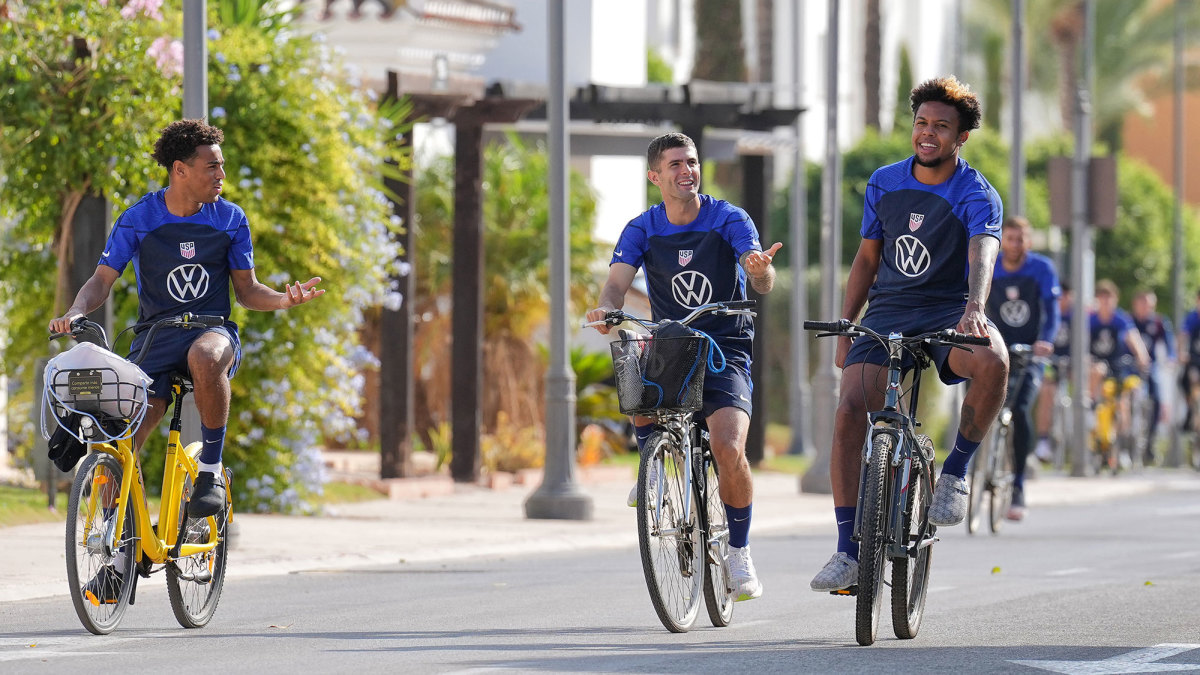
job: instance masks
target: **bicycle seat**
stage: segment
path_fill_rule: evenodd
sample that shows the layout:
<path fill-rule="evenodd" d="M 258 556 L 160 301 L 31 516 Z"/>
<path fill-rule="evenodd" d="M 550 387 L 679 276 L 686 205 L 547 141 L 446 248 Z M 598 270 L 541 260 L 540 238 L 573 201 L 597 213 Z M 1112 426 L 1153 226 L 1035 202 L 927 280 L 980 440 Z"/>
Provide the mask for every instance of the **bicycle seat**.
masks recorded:
<path fill-rule="evenodd" d="M 187 394 L 193 392 L 193 384 L 191 378 L 186 374 L 179 372 L 172 372 L 170 376 L 170 382 L 173 387 L 179 387 L 180 394 Z"/>

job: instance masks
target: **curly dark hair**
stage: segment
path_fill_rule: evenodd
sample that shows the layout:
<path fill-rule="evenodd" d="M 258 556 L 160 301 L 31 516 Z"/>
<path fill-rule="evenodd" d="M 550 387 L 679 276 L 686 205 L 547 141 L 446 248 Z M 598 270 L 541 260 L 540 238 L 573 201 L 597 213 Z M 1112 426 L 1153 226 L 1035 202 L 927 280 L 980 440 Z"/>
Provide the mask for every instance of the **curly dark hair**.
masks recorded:
<path fill-rule="evenodd" d="M 959 116 L 959 132 L 974 130 L 980 126 L 981 114 L 981 106 L 977 95 L 964 83 L 959 82 L 953 75 L 927 80 L 913 89 L 911 93 L 911 106 L 914 116 L 921 104 L 931 101 L 940 102 L 955 107 Z"/>
<path fill-rule="evenodd" d="M 682 133 L 677 132 L 673 132 L 658 136 L 652 140 L 647 149 L 647 155 L 648 167 L 652 170 L 656 170 L 662 155 L 666 150 L 679 147 L 689 147 L 695 150 L 695 143 L 690 137 Z"/>
<path fill-rule="evenodd" d="M 159 139 L 156 141 L 152 158 L 159 164 L 169 170 L 177 160 L 186 162 L 197 154 L 197 147 L 222 143 L 224 139 L 222 130 L 197 119 L 183 119 L 170 124 L 162 130 Z"/>

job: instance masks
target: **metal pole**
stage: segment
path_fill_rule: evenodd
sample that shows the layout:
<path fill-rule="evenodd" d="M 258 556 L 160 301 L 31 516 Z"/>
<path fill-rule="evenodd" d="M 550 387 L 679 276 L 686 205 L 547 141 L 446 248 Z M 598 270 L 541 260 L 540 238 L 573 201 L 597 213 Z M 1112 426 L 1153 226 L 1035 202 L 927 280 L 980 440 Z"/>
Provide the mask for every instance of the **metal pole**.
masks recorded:
<path fill-rule="evenodd" d="M 1083 57 L 1076 89 L 1075 146 L 1072 176 L 1071 277 L 1075 292 L 1071 326 L 1071 352 L 1072 409 L 1073 429 L 1084 430 L 1088 428 L 1088 409 L 1085 401 L 1087 397 L 1091 362 L 1089 350 L 1089 326 L 1087 310 L 1093 287 L 1092 266 L 1087 264 L 1091 248 L 1091 232 L 1088 220 L 1088 176 L 1091 140 L 1091 105 L 1092 67 L 1094 55 L 1093 42 L 1095 17 L 1093 0 L 1085 0 L 1083 7 L 1085 17 L 1083 38 Z M 1072 468 L 1071 475 L 1079 477 L 1088 475 L 1088 441 L 1086 433 L 1075 433 L 1073 439 Z"/>
<path fill-rule="evenodd" d="M 838 118 L 838 33 L 840 0 L 829 0 L 828 5 L 826 92 L 826 154 L 822 185 L 822 213 L 821 236 L 822 263 L 821 272 L 821 318 L 826 321 L 838 318 L 839 275 L 840 269 L 841 202 L 840 184 L 841 176 L 840 155 L 837 142 Z M 821 394 L 813 399 L 813 439 L 819 455 L 801 478 L 800 487 L 803 492 L 830 494 L 832 490 L 830 475 L 830 462 L 833 440 L 833 425 L 840 374 L 834 364 L 835 340 L 827 339 L 819 343 L 820 365 L 816 378 L 816 389 Z"/>
<path fill-rule="evenodd" d="M 964 0 L 954 0 L 953 31 L 954 29 L 952 61 L 953 73 L 959 79 L 964 79 L 963 68 L 963 4 Z"/>
<path fill-rule="evenodd" d="M 207 89 L 206 0 L 184 0 L 183 8 L 184 38 L 184 73 L 183 116 L 187 119 L 206 119 L 208 106 L 207 97 Z"/>
<path fill-rule="evenodd" d="M 795 372 L 790 385 L 790 422 L 793 434 L 789 453 L 811 455 L 814 449 L 810 435 L 809 405 L 811 401 L 810 370 L 807 333 L 800 328 L 809 314 L 807 272 L 808 268 L 806 170 L 807 165 L 803 125 L 804 112 L 803 35 L 805 2 L 793 4 L 793 67 L 794 105 L 800 112 L 794 125 L 795 140 L 794 167 L 790 206 L 791 214 L 789 236 L 792 248 L 791 258 L 792 290 L 790 307 L 791 347 Z"/>
<path fill-rule="evenodd" d="M 1024 196 L 1024 188 L 1026 161 L 1023 145 L 1023 102 L 1025 66 L 1024 23 L 1024 0 L 1013 0 L 1012 29 L 1012 64 L 1011 68 L 1012 96 L 1011 181 L 1009 203 L 1006 210 L 1013 214 L 1023 215 L 1025 211 Z"/>
<path fill-rule="evenodd" d="M 1182 333 L 1185 309 L 1184 264 L 1183 216 L 1184 168 L 1185 137 L 1184 132 L 1184 65 L 1183 61 L 1185 28 L 1184 23 L 1183 0 L 1175 0 L 1174 69 L 1173 123 L 1174 147 L 1173 165 L 1174 181 L 1173 263 L 1171 273 L 1173 304 L 1173 318 L 1179 350 L 1187 348 L 1177 339 Z M 1165 465 L 1174 468 L 1181 466 L 1183 462 L 1183 450 L 1179 431 L 1174 426 L 1175 415 L 1171 414 L 1168 418 L 1167 428 L 1169 447 Z M 1174 414 L 1176 406 L 1173 405 L 1167 409 Z M 1172 402 L 1177 401 L 1179 395 L 1172 395 Z"/>
<path fill-rule="evenodd" d="M 545 471 L 542 485 L 525 502 L 527 518 L 589 520 L 592 516 L 592 499 L 579 491 L 573 479 L 576 452 L 575 433 L 575 376 L 569 362 L 567 323 L 569 242 L 567 236 L 569 217 L 567 196 L 569 141 L 566 129 L 568 114 L 565 80 L 565 0 L 551 0 L 548 4 L 549 46 L 549 94 L 547 102 L 550 204 L 550 293 L 551 299 L 550 366 L 547 374 L 546 443 Z"/>

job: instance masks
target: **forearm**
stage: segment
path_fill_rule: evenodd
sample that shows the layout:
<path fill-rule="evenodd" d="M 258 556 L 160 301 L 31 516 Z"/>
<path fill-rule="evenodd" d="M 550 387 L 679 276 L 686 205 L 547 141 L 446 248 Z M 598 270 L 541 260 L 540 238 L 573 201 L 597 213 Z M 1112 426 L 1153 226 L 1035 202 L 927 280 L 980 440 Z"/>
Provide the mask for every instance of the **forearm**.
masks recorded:
<path fill-rule="evenodd" d="M 610 308 L 615 310 L 623 308 L 625 297 L 625 289 L 610 281 L 605 284 L 600 294 L 598 306 Z"/>
<path fill-rule="evenodd" d="M 995 263 L 999 249 L 999 243 L 997 239 L 988 235 L 976 235 L 970 239 L 968 258 L 969 265 L 968 274 L 968 287 L 967 304 L 969 308 L 974 307 L 982 311 L 988 297 L 993 276 Z"/>
<path fill-rule="evenodd" d="M 848 277 L 846 290 L 842 310 L 841 317 L 853 321 L 857 319 L 866 303 L 871 285 L 874 283 L 877 271 L 877 266 L 871 264 L 866 260 L 856 257 L 853 263 Z"/>
<path fill-rule="evenodd" d="M 237 295 L 238 303 L 248 309 L 256 311 L 273 311 L 285 308 L 286 295 L 270 288 L 260 283 L 257 283 Z"/>
<path fill-rule="evenodd" d="M 773 265 L 767 267 L 765 273 L 758 275 L 748 275 L 750 280 L 751 286 L 755 291 L 761 295 L 765 295 L 773 290 L 776 274 Z"/>
<path fill-rule="evenodd" d="M 107 300 L 110 288 L 100 276 L 92 276 L 80 289 L 65 315 L 78 314 L 86 315 L 99 308 Z"/>

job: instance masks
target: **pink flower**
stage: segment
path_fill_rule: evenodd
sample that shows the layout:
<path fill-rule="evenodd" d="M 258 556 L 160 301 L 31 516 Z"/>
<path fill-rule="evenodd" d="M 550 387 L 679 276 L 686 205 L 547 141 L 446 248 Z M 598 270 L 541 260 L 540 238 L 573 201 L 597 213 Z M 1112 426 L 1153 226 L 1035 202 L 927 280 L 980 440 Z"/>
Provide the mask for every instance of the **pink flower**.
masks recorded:
<path fill-rule="evenodd" d="M 183 72 L 183 43 L 179 40 L 174 40 L 164 36 L 156 39 L 147 50 L 146 55 L 155 60 L 158 69 L 167 77 L 181 76 Z"/>
<path fill-rule="evenodd" d="M 130 0 L 121 10 L 121 16 L 126 19 L 133 19 L 140 11 L 144 16 L 161 21 L 163 18 L 160 9 L 164 0 Z"/>

